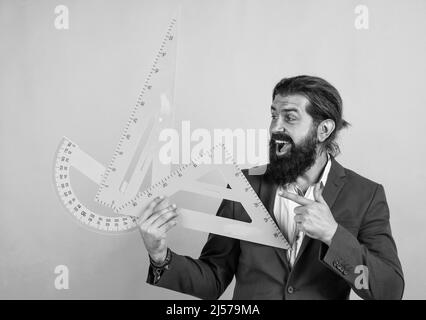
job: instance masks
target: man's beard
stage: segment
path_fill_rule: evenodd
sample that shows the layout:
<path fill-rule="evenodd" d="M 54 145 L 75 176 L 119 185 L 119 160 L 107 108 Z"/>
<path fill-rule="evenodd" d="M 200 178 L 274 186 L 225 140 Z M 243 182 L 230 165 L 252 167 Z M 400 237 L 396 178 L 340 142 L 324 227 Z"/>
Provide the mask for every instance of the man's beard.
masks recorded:
<path fill-rule="evenodd" d="M 269 151 L 270 161 L 267 171 L 274 181 L 281 185 L 284 185 L 295 182 L 297 178 L 306 172 L 315 162 L 317 154 L 316 148 L 318 143 L 316 136 L 316 129 L 314 125 L 313 127 L 309 132 L 306 138 L 297 146 L 294 143 L 291 137 L 284 133 L 273 133 L 270 140 L 270 147 Z M 288 148 L 287 152 L 279 157 L 276 152 L 278 147 L 279 148 L 284 145 L 280 141 L 287 143 L 283 148 Z"/>

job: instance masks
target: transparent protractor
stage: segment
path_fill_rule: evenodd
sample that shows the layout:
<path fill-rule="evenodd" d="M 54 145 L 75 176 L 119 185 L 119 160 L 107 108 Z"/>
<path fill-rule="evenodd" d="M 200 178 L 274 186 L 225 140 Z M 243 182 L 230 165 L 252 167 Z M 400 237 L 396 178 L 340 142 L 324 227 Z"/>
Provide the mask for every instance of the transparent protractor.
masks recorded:
<path fill-rule="evenodd" d="M 54 182 L 56 186 L 56 192 L 61 202 L 65 207 L 69 214 L 82 226 L 91 231 L 106 234 L 120 234 L 134 231 L 138 226 L 134 217 L 122 216 L 111 217 L 98 214 L 87 207 L 77 197 L 72 187 L 70 172 L 71 167 L 75 168 L 93 181 L 99 184 L 101 170 L 101 166 L 92 158 L 79 148 L 77 144 L 65 137 L 61 141 L 57 150 L 54 165 Z"/>

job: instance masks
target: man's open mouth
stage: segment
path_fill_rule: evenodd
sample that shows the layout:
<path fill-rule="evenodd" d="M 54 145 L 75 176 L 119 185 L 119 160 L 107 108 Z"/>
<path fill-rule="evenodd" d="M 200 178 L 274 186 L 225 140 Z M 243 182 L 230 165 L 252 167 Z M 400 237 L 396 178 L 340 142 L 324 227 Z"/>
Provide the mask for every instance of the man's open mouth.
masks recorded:
<path fill-rule="evenodd" d="M 290 148 L 291 148 L 291 144 L 289 141 L 279 140 L 275 140 L 276 148 L 276 154 L 278 157 L 282 156 L 287 153 Z"/>

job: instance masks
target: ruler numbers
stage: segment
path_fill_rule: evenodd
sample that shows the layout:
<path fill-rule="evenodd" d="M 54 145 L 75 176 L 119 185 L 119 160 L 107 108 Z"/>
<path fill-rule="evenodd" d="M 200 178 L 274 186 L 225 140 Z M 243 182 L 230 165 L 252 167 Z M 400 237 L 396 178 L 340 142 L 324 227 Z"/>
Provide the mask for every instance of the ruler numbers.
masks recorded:
<path fill-rule="evenodd" d="M 76 197 L 71 187 L 70 176 L 70 167 L 72 166 L 73 154 L 75 152 L 79 152 L 78 146 L 64 138 L 58 152 L 55 168 L 55 178 L 58 194 L 68 211 L 83 224 L 102 232 L 118 232 L 130 230 L 136 227 L 136 219 L 127 217 L 115 217 L 113 218 L 100 215 L 95 213 L 83 205 Z"/>
<path fill-rule="evenodd" d="M 144 120 L 146 126 L 147 117 L 151 116 L 160 110 L 153 110 L 153 104 L 147 105 L 147 95 L 153 95 L 152 91 L 155 85 L 156 78 L 162 73 L 162 64 L 168 64 L 162 61 L 168 56 L 168 49 L 169 45 L 175 38 L 173 33 L 177 20 L 173 18 L 168 27 L 159 49 L 155 57 L 149 73 L 145 80 L 143 87 L 138 97 L 135 105 L 131 111 L 130 116 L 125 126 L 108 168 L 105 173 L 96 197 L 96 201 L 110 207 L 116 212 L 121 209 L 125 200 L 129 201 L 132 197 L 127 195 L 128 186 L 130 182 L 126 178 L 126 172 L 128 172 L 132 158 L 137 154 L 137 150 L 144 128 Z M 143 177 L 137 177 L 134 182 L 133 187 L 137 183 L 136 179 L 143 179 Z M 130 189 L 129 194 L 131 195 L 134 191 Z M 105 189 L 111 189 L 107 193 Z M 147 106 L 150 109 L 146 110 Z M 130 178 L 135 178 L 131 175 Z M 173 54 L 170 58 L 172 60 Z"/>

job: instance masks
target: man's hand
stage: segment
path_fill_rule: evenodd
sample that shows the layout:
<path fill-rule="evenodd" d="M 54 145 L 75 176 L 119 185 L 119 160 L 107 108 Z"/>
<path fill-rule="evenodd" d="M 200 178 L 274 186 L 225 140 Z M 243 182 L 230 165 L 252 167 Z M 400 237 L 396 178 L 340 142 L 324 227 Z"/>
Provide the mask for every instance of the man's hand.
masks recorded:
<path fill-rule="evenodd" d="M 177 224 L 178 211 L 175 205 L 169 205 L 168 199 L 161 197 L 157 197 L 142 210 L 140 214 L 140 218 L 138 222 L 143 240 L 146 248 L 151 258 L 157 263 L 161 263 L 165 260 L 167 252 L 167 248 L 166 235 L 169 230 Z"/>
<path fill-rule="evenodd" d="M 315 201 L 307 199 L 303 197 L 283 190 L 279 195 L 301 205 L 294 209 L 296 223 L 299 231 L 303 231 L 310 237 L 322 241 L 329 246 L 338 226 L 327 204 L 322 196 L 323 187 L 320 186 L 320 183 L 317 183 L 314 188 L 314 195 Z"/>

